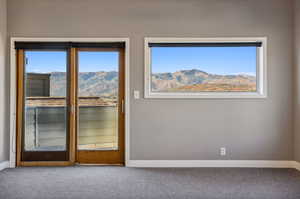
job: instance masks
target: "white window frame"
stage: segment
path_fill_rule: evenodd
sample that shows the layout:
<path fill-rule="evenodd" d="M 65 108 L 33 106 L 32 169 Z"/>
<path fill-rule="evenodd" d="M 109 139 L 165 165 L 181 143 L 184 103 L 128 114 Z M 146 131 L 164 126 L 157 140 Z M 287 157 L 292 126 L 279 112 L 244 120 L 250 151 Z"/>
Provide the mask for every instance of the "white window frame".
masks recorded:
<path fill-rule="evenodd" d="M 148 37 L 145 38 L 144 49 L 144 95 L 145 98 L 267 98 L 267 37 L 247 37 L 213 38 L 164 38 Z M 262 42 L 262 46 L 257 48 L 257 67 L 256 71 L 257 87 L 257 92 L 152 92 L 151 87 L 151 50 L 148 44 L 151 43 L 194 43 L 192 42 L 211 43 L 226 43 L 226 42 L 230 43 L 235 42 L 239 43 L 256 42 Z"/>

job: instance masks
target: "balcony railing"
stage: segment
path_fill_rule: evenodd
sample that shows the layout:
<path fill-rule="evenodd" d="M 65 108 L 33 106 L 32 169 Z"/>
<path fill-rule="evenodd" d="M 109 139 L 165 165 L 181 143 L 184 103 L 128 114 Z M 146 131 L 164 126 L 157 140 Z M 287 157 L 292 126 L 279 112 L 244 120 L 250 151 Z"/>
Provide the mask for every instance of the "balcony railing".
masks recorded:
<path fill-rule="evenodd" d="M 27 97 L 26 100 L 25 128 L 26 128 L 25 145 L 26 150 L 66 150 L 67 120 L 66 98 L 60 97 Z M 116 99 L 95 97 L 79 97 L 78 138 L 79 148 L 95 148 L 100 149 L 113 148 L 117 147 L 117 134 L 118 130 L 117 109 L 117 103 Z"/>

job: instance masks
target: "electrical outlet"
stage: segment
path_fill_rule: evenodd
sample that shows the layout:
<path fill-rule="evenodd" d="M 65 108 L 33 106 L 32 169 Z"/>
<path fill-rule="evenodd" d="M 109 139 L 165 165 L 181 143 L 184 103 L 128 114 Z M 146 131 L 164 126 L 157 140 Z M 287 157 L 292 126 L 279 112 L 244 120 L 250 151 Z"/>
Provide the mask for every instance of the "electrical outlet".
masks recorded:
<path fill-rule="evenodd" d="M 220 150 L 220 154 L 221 156 L 225 156 L 226 154 L 226 148 L 225 147 L 221 147 Z"/>
<path fill-rule="evenodd" d="M 140 97 L 140 92 L 138 90 L 134 90 L 134 99 L 139 99 Z"/>

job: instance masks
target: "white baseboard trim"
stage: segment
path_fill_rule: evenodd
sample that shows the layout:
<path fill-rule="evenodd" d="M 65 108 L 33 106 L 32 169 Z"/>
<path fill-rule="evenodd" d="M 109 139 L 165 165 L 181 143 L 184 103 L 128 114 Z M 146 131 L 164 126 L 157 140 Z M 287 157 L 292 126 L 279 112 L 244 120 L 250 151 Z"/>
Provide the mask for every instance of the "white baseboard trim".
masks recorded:
<path fill-rule="evenodd" d="M 277 161 L 269 160 L 271 161 L 265 160 L 128 160 L 126 166 L 126 167 L 155 168 L 171 167 L 176 168 L 182 167 L 183 168 L 201 167 L 222 168 L 249 168 L 294 168 L 300 171 L 300 162 L 294 161 Z M 0 171 L 6 168 L 10 167 L 9 161 L 0 162 Z"/>
<path fill-rule="evenodd" d="M 6 168 L 10 168 L 8 167 L 10 166 L 9 161 L 2 161 L 4 162 L 0 162 L 0 171 Z"/>
<path fill-rule="evenodd" d="M 300 171 L 300 162 L 294 161 L 293 166 L 293 168 L 298 169 L 296 170 Z"/>
<path fill-rule="evenodd" d="M 129 160 L 126 165 L 128 167 L 226 167 L 239 168 L 237 167 L 244 168 L 295 168 L 295 161 L 289 161 L 257 160 Z"/>

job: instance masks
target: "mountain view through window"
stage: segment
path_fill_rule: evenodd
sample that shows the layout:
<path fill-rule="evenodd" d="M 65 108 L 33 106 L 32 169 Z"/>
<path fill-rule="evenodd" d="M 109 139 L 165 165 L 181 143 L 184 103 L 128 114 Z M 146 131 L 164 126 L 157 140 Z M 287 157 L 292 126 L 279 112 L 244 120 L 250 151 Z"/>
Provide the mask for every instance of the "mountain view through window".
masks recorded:
<path fill-rule="evenodd" d="M 256 47 L 248 47 L 242 46 L 240 47 L 151 47 L 151 88 L 152 92 L 254 92 L 257 90 L 256 83 L 256 61 L 257 51 Z"/>

